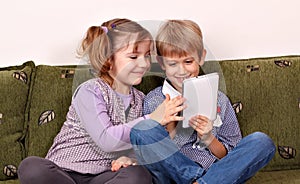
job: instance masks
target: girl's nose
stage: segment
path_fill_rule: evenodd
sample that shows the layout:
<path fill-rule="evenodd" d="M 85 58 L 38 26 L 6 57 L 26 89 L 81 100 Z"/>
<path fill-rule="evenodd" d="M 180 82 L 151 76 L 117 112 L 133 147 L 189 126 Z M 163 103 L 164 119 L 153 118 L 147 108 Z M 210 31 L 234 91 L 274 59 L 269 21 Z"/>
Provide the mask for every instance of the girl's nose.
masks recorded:
<path fill-rule="evenodd" d="M 145 57 L 143 57 L 139 59 L 137 63 L 138 66 L 142 68 L 145 68 L 150 66 L 150 59 Z"/>

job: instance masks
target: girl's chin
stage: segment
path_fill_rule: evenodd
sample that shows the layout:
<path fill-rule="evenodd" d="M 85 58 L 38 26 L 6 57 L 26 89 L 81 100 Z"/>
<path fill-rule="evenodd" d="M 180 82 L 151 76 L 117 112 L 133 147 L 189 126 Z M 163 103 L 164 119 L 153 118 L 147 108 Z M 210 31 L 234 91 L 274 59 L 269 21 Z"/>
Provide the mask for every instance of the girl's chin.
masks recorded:
<path fill-rule="evenodd" d="M 139 78 L 135 80 L 132 82 L 132 85 L 138 85 L 142 82 L 142 78 Z"/>

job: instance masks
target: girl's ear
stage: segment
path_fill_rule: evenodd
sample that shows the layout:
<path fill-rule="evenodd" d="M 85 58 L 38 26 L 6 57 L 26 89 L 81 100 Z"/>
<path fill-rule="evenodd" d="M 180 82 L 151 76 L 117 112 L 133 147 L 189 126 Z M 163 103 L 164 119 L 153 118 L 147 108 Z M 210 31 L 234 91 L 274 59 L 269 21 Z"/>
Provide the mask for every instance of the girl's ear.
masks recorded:
<path fill-rule="evenodd" d="M 112 70 L 114 66 L 112 65 L 114 65 L 113 58 L 114 57 L 112 57 L 108 59 L 106 65 L 106 66 L 110 66 L 109 67 L 110 72 Z"/>
<path fill-rule="evenodd" d="M 162 70 L 165 70 L 165 67 L 163 61 L 163 57 L 159 56 L 156 56 L 156 59 L 160 66 Z"/>
<path fill-rule="evenodd" d="M 207 51 L 205 50 L 207 49 L 203 49 L 200 61 L 199 65 L 202 66 L 204 63 Z"/>

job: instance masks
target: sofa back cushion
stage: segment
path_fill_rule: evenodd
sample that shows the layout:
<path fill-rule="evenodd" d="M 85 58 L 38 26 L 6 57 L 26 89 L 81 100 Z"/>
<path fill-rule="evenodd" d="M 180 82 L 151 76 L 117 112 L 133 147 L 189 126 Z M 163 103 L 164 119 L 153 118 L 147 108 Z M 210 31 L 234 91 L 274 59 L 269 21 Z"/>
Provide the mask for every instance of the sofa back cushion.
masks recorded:
<path fill-rule="evenodd" d="M 14 66 L 10 67 L 0 68 L 0 136 L 0 170 L 4 172 L 0 172 L 0 180 L 3 180 L 16 177 L 16 170 L 18 165 L 25 155 L 24 145 L 22 141 L 25 135 L 26 129 L 25 123 L 26 124 L 28 108 L 27 109 L 28 103 L 27 102 L 29 95 L 30 91 L 30 87 L 32 83 L 32 78 L 34 74 L 35 67 L 33 62 L 29 61 L 19 66 Z"/>
<path fill-rule="evenodd" d="M 300 138 L 299 140 L 300 131 L 300 57 L 295 56 L 280 57 L 259 58 L 240 60 L 214 61 L 207 62 L 203 67 L 204 73 L 208 73 L 216 71 L 220 73 L 221 79 L 221 90 L 227 94 L 231 101 L 234 108 L 235 108 L 243 135 L 245 136 L 256 131 L 260 131 L 269 135 L 275 143 L 277 150 L 274 158 L 264 170 L 295 169 L 300 169 L 300 156 L 295 153 L 299 152 L 300 144 Z"/>
<path fill-rule="evenodd" d="M 48 150 L 52 144 L 54 137 L 56 136 L 65 120 L 68 109 L 71 103 L 72 93 L 79 84 L 92 77 L 92 75 L 88 67 L 82 66 L 54 66 L 40 65 L 36 67 L 36 75 L 32 91 L 31 106 L 29 114 L 29 120 L 28 125 L 29 129 L 26 140 L 27 156 L 32 156 L 32 155 L 44 157 L 47 154 Z"/>
<path fill-rule="evenodd" d="M 58 66 L 38 65 L 36 68 L 36 73 L 32 90 L 31 100 L 28 125 L 28 133 L 26 139 L 26 144 L 27 156 L 39 156 L 44 157 L 47 153 L 53 142 L 54 137 L 56 136 L 65 120 L 71 101 L 72 95 L 78 85 L 87 80 L 94 77 L 95 73 L 90 66 L 85 65 L 73 66 Z M 142 83 L 136 87 L 145 93 L 146 93 L 157 86 L 162 84 L 164 78 L 158 77 L 162 75 L 160 69 L 152 68 L 152 70 L 147 73 L 147 77 L 144 78 Z M 156 65 L 156 68 L 160 67 Z"/>

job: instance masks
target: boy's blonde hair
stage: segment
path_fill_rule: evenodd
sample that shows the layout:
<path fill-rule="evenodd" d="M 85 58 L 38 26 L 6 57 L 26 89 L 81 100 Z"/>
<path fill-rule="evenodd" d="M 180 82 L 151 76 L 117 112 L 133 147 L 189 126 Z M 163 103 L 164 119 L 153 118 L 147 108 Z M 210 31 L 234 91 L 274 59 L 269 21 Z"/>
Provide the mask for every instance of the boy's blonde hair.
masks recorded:
<path fill-rule="evenodd" d="M 181 57 L 186 56 L 191 53 L 195 51 L 198 53 L 199 59 L 201 59 L 202 53 L 204 48 L 203 43 L 203 39 L 201 30 L 199 26 L 194 22 L 190 20 L 169 20 L 163 23 L 158 31 L 156 38 L 156 47 L 158 56 L 169 57 L 176 56 Z"/>
<path fill-rule="evenodd" d="M 137 23 L 128 19 L 121 19 L 117 18 L 103 23 L 101 26 L 91 26 L 87 31 L 86 35 L 81 44 L 81 46 L 78 51 L 79 57 L 87 56 L 90 63 L 96 71 L 101 78 L 105 81 L 112 87 L 113 82 L 113 78 L 109 75 L 109 71 L 113 65 L 114 55 L 117 51 L 126 47 L 130 44 L 134 44 L 135 45 L 134 49 L 137 49 L 138 43 L 146 39 L 152 41 L 152 36 L 147 30 Z M 149 48 L 152 50 L 154 48 Z"/>

